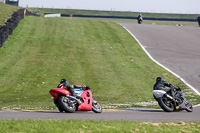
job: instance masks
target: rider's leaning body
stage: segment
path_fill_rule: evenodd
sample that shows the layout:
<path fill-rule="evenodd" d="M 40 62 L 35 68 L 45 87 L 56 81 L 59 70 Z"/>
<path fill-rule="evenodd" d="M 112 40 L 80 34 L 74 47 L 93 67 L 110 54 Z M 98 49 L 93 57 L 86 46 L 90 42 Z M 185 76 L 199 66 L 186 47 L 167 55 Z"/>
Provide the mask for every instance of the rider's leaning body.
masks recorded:
<path fill-rule="evenodd" d="M 172 84 L 169 83 L 165 81 L 164 80 L 162 77 L 157 77 L 156 82 L 153 87 L 153 90 L 162 90 L 166 92 L 169 92 L 172 97 L 174 97 L 174 92 L 172 88 Z M 179 90 L 181 89 L 178 87 L 174 87 L 174 89 Z"/>
<path fill-rule="evenodd" d="M 64 88 L 70 92 L 72 94 L 70 95 L 78 98 L 81 96 L 76 95 L 76 94 L 74 90 L 76 87 L 78 89 L 83 88 L 86 86 L 84 85 L 69 85 L 69 84 L 68 80 L 65 79 L 61 79 L 60 84 L 56 87 L 59 88 Z"/>

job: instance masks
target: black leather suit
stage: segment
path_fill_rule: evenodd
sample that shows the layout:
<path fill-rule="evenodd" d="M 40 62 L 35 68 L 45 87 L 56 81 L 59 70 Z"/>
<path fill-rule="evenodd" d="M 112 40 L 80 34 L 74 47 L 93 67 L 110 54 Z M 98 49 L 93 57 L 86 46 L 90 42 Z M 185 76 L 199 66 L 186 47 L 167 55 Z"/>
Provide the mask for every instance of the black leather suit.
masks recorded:
<path fill-rule="evenodd" d="M 162 90 L 168 92 L 169 92 L 169 93 L 173 98 L 174 94 L 174 93 L 171 87 L 171 84 L 170 84 L 163 80 L 160 80 L 156 82 L 153 87 L 153 90 Z"/>

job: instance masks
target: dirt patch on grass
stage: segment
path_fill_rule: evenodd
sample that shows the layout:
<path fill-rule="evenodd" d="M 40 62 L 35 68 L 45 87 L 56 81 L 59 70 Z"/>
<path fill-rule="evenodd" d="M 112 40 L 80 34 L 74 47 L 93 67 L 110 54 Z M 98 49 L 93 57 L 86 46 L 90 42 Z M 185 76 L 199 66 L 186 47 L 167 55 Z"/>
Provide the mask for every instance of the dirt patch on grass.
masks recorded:
<path fill-rule="evenodd" d="M 140 123 L 144 125 L 149 125 L 158 126 L 162 125 L 175 126 L 181 126 L 186 125 L 186 123 L 181 121 L 181 122 L 176 123 L 172 122 L 164 123 L 156 123 L 146 122 Z"/>

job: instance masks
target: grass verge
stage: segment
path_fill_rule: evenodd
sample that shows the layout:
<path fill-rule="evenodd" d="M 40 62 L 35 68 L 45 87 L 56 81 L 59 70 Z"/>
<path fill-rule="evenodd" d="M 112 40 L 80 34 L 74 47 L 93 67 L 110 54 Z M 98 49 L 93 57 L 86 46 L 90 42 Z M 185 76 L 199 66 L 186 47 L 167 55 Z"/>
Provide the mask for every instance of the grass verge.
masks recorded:
<path fill-rule="evenodd" d="M 7 133 L 20 132 L 25 132 L 23 133 L 29 132 L 46 133 L 53 132 L 51 133 L 67 132 L 74 133 L 72 132 L 83 133 L 102 132 L 106 133 L 131 132 L 137 132 L 141 133 L 148 132 L 163 132 L 167 133 L 178 132 L 199 132 L 200 128 L 200 123 L 198 122 L 163 122 L 157 123 L 143 122 L 139 122 L 117 121 L 104 121 L 82 120 L 54 120 L 48 119 L 50 120 L 1 120 L 0 123 L 1 132 Z"/>
<path fill-rule="evenodd" d="M 18 10 L 19 8 L 20 10 L 20 7 L 8 5 L 9 4 L 5 4 L 1 2 L 0 3 L 0 25 L 2 25 L 6 20 L 6 19 L 10 18 L 13 12 Z"/>

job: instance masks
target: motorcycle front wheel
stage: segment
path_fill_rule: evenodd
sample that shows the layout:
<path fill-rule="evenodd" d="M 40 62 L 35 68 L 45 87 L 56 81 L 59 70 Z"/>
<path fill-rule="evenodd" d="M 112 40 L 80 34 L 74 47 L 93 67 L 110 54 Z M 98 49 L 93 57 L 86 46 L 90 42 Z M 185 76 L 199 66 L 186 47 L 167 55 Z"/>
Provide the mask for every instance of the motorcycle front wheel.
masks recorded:
<path fill-rule="evenodd" d="M 186 111 L 191 112 L 193 111 L 192 103 L 191 105 L 187 100 L 185 103 Z"/>
<path fill-rule="evenodd" d="M 54 103 L 60 112 L 61 112 L 65 111 L 58 105 L 58 100 L 54 99 L 53 98 L 54 102 Z"/>
<path fill-rule="evenodd" d="M 164 111 L 169 112 L 173 112 L 175 108 L 175 107 L 171 100 L 169 99 L 165 96 L 164 96 L 160 98 L 159 97 L 158 102 L 159 105 Z"/>
<path fill-rule="evenodd" d="M 92 105 L 92 111 L 96 113 L 101 113 L 102 111 L 102 107 L 101 106 L 97 101 L 93 100 Z"/>
<path fill-rule="evenodd" d="M 66 112 L 70 113 L 74 113 L 76 110 L 76 103 L 72 101 L 68 98 L 65 96 L 60 96 L 58 100 L 58 104 L 61 108 L 62 106 L 62 109 Z"/>

